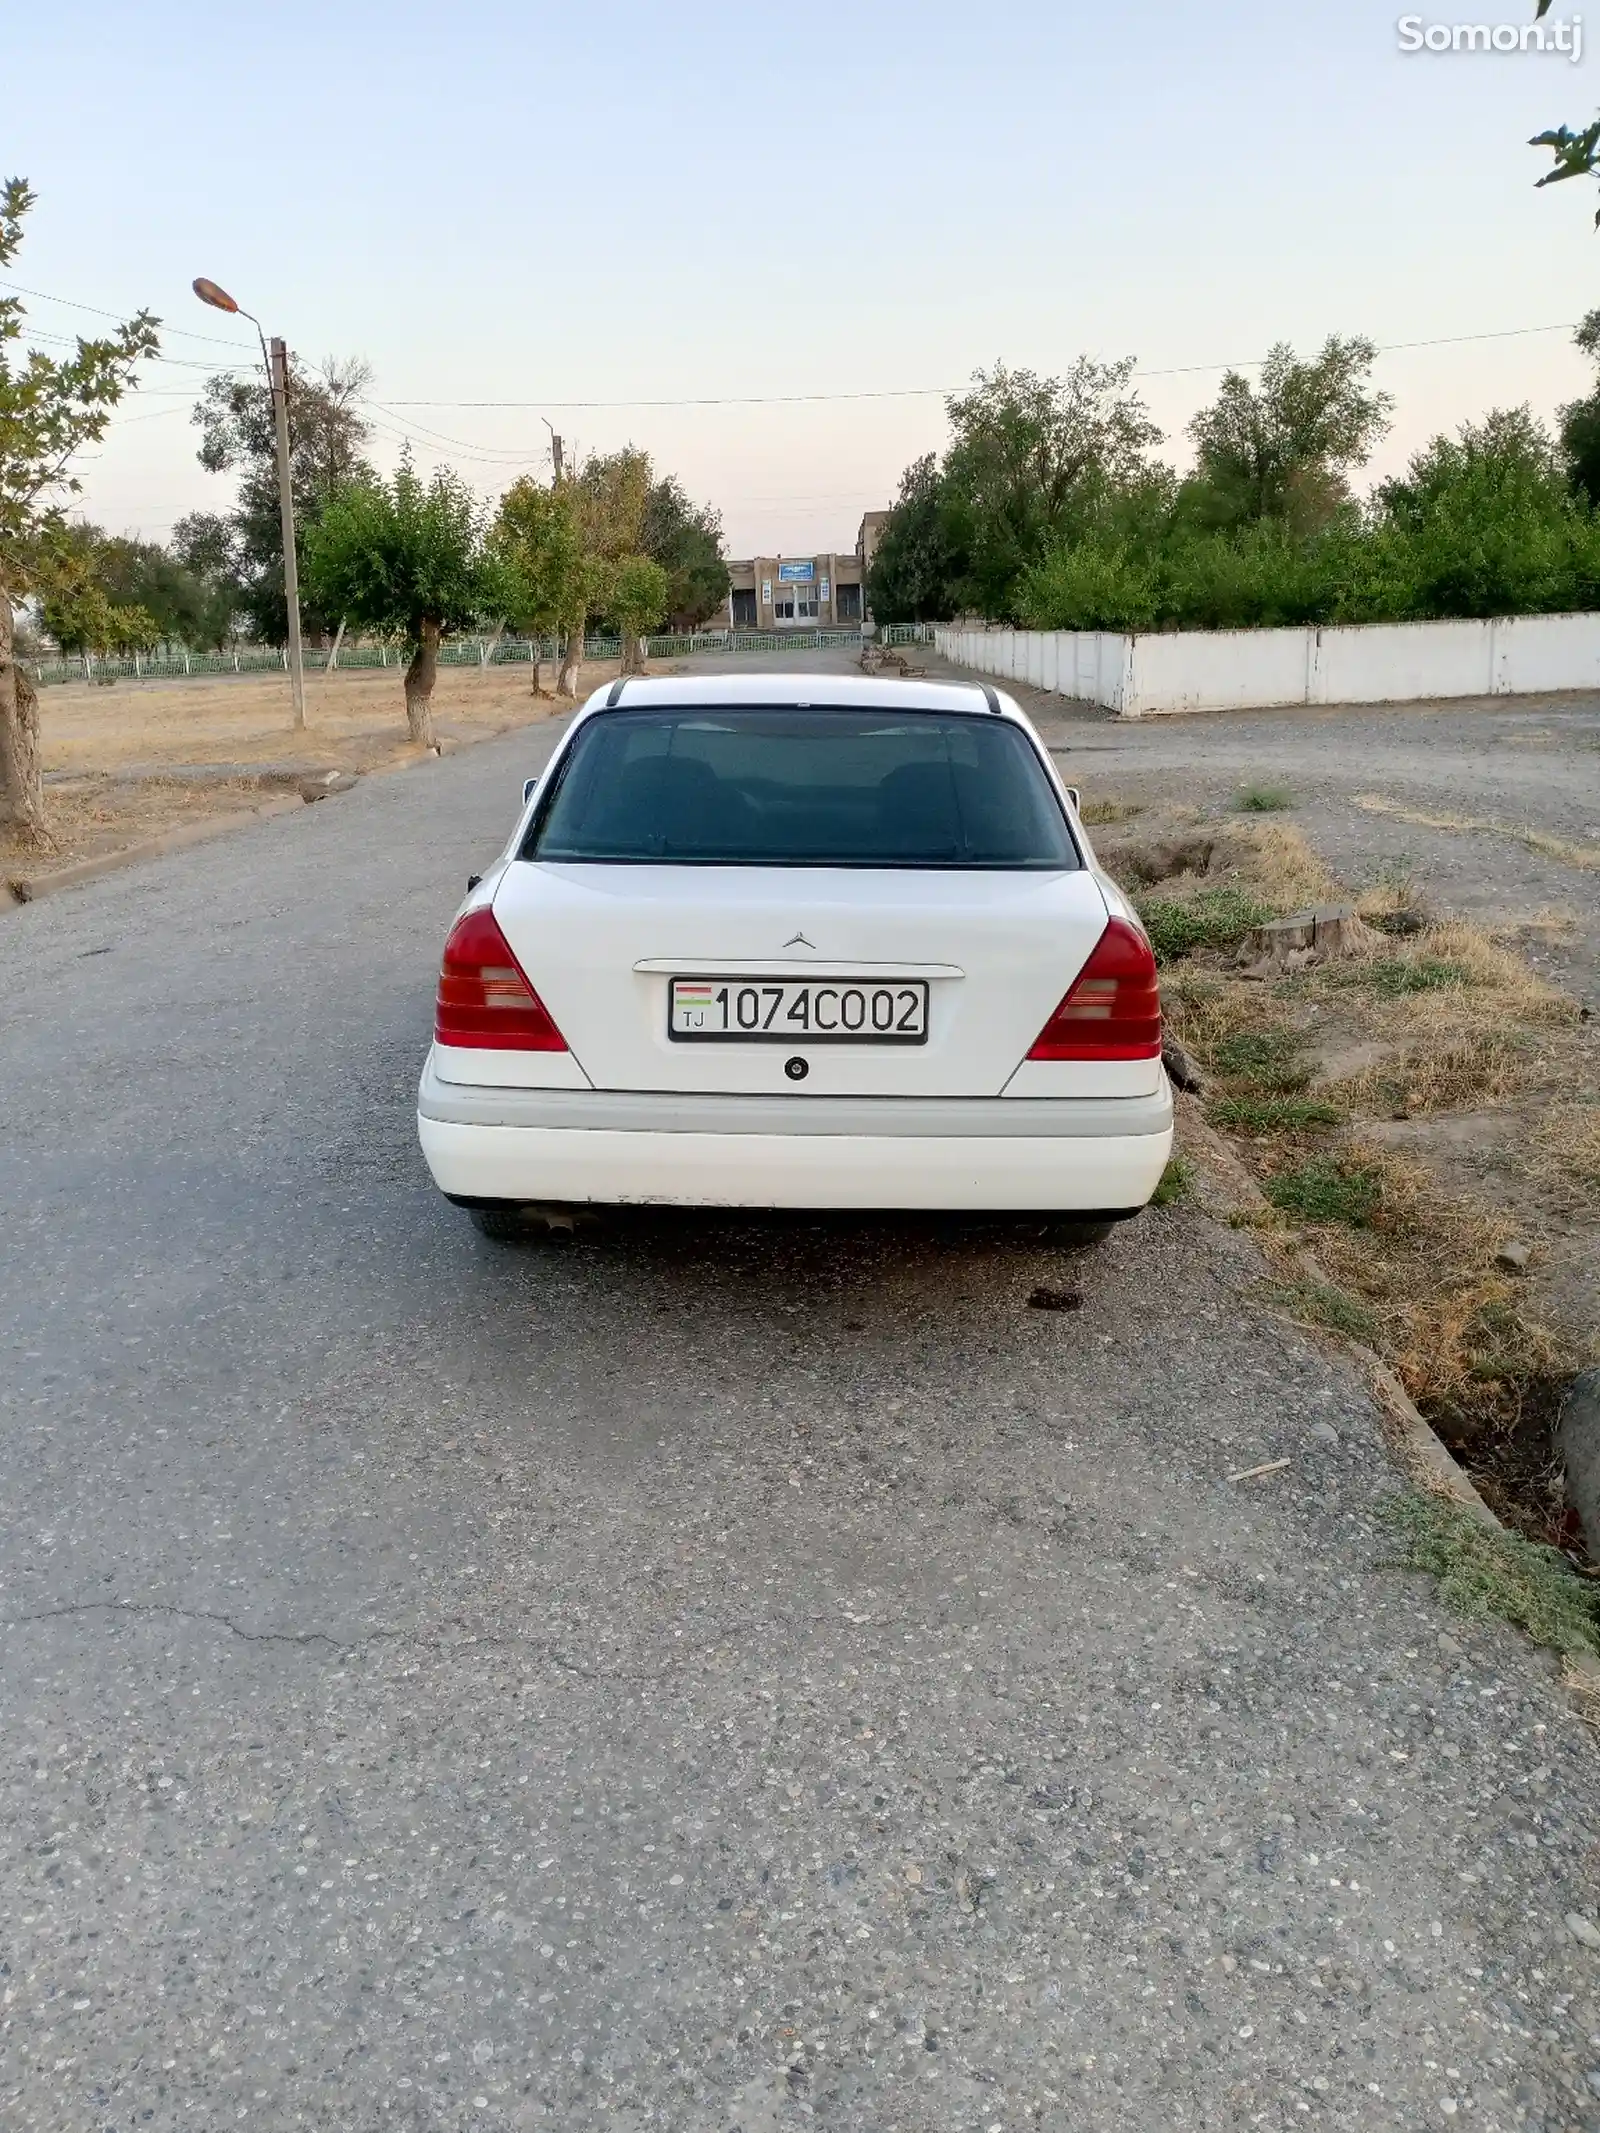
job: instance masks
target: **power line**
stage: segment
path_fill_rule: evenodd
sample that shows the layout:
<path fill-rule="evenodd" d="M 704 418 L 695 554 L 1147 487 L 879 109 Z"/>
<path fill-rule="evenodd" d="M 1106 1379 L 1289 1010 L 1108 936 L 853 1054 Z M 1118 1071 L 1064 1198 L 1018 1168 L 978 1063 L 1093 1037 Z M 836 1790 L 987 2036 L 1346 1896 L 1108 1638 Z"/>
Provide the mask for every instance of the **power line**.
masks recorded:
<path fill-rule="evenodd" d="M 1534 326 L 1395 343 L 1376 345 L 1376 353 L 1381 354 L 1576 330 L 1576 321 L 1549 325 Z M 1260 367 L 1266 358 L 1258 358 L 1230 364 L 1189 365 L 1163 369 L 1137 369 L 1133 375 L 1144 377 L 1161 377 Z"/>
<path fill-rule="evenodd" d="M 222 365 L 197 359 L 185 359 L 156 354 L 140 355 L 135 359 L 141 362 L 153 362 L 168 368 L 184 368 L 203 371 L 213 375 L 227 375 L 243 369 L 260 369 L 259 361 L 253 365 Z M 54 334 L 30 328 L 24 336 L 26 341 L 66 348 L 75 348 L 79 345 L 77 337 Z"/>
<path fill-rule="evenodd" d="M 390 413 L 401 407 L 534 410 L 544 407 L 578 411 L 715 406 L 789 405 L 946 396 L 966 389 L 966 384 L 952 386 L 868 389 L 769 395 L 716 395 L 606 400 L 456 400 L 413 398 L 387 403 L 367 402 Z M 1576 330 L 1574 321 L 1498 330 L 1376 345 L 1380 354 Z M 1234 361 L 1135 369 L 1134 376 L 1164 377 L 1260 367 L 1265 357 Z M 0 288 L 120 322 L 121 313 L 0 279 Z M 165 334 L 245 352 L 248 344 L 187 329 L 163 326 Z M 259 369 L 254 361 L 223 367 L 157 355 L 151 359 L 185 368 Z M 73 346 L 68 338 L 40 333 L 29 337 Z M 467 446 L 467 441 L 442 436 L 441 440 Z"/>
<path fill-rule="evenodd" d="M 721 406 L 785 405 L 946 396 L 968 390 L 969 380 L 960 385 L 916 388 L 896 388 L 791 394 L 700 396 L 668 398 L 601 400 L 478 400 L 400 399 L 386 404 L 388 411 L 419 406 L 441 408 L 527 410 L 554 407 L 560 410 L 591 411 Z M 1575 321 L 1377 345 L 1378 354 L 1575 330 Z M 1137 368 L 1133 375 L 1147 378 L 1197 374 L 1261 367 L 1266 357 L 1157 368 Z"/>
<path fill-rule="evenodd" d="M 569 402 L 565 401 L 523 402 L 400 400 L 386 404 L 360 397 L 358 404 L 391 417 L 390 423 L 371 422 L 375 433 L 432 450 L 446 445 L 479 465 L 511 467 L 544 461 L 547 449 L 542 443 L 527 448 L 499 446 L 440 432 L 398 412 L 415 406 L 472 409 L 529 409 L 540 407 L 587 410 L 745 405 L 779 405 L 947 395 L 962 388 L 931 387 L 798 395 L 702 397 L 679 400 Z M 1377 352 L 1381 354 L 1574 330 L 1570 322 L 1380 345 Z M 1138 370 L 1133 375 L 1146 378 L 1190 375 L 1261 366 L 1265 357 L 1231 364 L 1219 363 Z"/>
<path fill-rule="evenodd" d="M 22 295 L 123 322 L 123 314 L 76 300 L 66 299 L 17 284 L 8 280 L 0 280 L 0 287 Z M 237 349 L 244 349 L 249 345 L 228 339 L 164 325 L 161 331 L 179 337 Z"/>

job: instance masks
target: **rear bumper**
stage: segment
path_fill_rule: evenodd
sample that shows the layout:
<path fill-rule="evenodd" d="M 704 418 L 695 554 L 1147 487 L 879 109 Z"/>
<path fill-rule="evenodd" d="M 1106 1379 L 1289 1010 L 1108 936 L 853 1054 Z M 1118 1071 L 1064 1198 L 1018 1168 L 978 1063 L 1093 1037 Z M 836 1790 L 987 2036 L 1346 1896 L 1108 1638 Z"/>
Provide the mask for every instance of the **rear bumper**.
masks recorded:
<path fill-rule="evenodd" d="M 467 1200 L 789 1209 L 1083 1211 L 1136 1210 L 1146 1204 L 1168 1161 L 1172 1143 L 1172 1099 L 1164 1077 L 1156 1095 L 1115 1100 L 770 1098 L 488 1088 L 441 1082 L 428 1065 L 419 1094 L 419 1137 L 431 1173 L 442 1191 Z"/>

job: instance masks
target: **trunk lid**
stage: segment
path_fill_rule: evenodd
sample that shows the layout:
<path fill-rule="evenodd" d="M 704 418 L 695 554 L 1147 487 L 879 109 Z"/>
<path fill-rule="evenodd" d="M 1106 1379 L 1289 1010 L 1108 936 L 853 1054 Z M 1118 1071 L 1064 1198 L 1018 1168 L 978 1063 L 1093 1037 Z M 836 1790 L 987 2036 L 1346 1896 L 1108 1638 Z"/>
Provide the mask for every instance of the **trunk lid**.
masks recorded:
<path fill-rule="evenodd" d="M 1092 873 L 519 863 L 508 865 L 493 900 L 496 921 L 592 1085 L 606 1090 L 771 1093 L 795 1087 L 783 1069 L 797 1052 L 809 1061 L 806 1095 L 995 1096 L 1001 1094 L 1104 931 L 1108 909 Z M 928 1041 L 922 1045 L 674 1042 L 667 1033 L 671 978 L 928 979 Z M 1103 1093 L 1105 1070 L 1058 1069 L 1057 1093 Z"/>

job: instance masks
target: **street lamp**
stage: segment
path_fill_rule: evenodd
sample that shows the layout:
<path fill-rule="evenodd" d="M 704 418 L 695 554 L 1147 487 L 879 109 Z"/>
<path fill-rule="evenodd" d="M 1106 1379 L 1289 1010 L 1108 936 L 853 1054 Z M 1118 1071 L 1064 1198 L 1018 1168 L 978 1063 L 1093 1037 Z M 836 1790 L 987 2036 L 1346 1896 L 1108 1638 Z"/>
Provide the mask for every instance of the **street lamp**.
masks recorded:
<path fill-rule="evenodd" d="M 193 291 L 203 303 L 227 313 L 245 317 L 256 325 L 270 384 L 274 411 L 288 631 L 288 648 L 295 731 L 306 727 L 303 666 L 288 426 L 288 377 L 286 344 L 281 338 L 273 337 L 269 348 L 259 321 L 213 281 L 201 276 L 193 281 Z"/>

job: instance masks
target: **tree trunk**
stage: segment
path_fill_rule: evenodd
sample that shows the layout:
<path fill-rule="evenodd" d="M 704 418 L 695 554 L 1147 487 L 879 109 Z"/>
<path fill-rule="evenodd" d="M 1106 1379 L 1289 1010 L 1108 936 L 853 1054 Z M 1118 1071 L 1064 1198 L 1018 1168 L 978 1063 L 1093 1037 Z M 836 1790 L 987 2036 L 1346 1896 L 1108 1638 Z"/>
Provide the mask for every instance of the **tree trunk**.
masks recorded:
<path fill-rule="evenodd" d="M 576 624 L 567 629 L 561 660 L 556 691 L 558 697 L 577 698 L 578 678 L 583 659 L 585 617 L 580 617 Z"/>
<path fill-rule="evenodd" d="M 627 676 L 643 674 L 646 668 L 644 639 L 636 633 L 624 628 L 622 635 L 620 674 Z"/>
<path fill-rule="evenodd" d="M 409 738 L 430 749 L 436 745 L 431 715 L 431 699 L 437 675 L 437 658 L 441 632 L 439 622 L 425 617 L 420 626 L 418 642 L 406 672 L 404 686 Z"/>
<path fill-rule="evenodd" d="M 24 849 L 50 853 L 57 848 L 45 825 L 37 695 L 31 676 L 16 662 L 14 648 L 14 620 L 9 587 L 0 577 L 0 831 L 8 831 Z"/>

